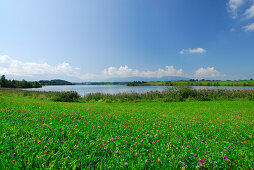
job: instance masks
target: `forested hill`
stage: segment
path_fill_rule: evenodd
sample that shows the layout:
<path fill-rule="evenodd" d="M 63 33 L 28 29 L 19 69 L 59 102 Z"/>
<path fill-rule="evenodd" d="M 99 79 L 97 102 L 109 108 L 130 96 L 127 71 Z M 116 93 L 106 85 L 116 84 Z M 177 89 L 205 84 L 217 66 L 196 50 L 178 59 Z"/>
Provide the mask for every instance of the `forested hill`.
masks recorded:
<path fill-rule="evenodd" d="M 40 83 L 36 81 L 28 81 L 24 80 L 20 81 L 16 80 L 7 80 L 5 77 L 5 75 L 2 75 L 0 79 L 0 88 L 39 88 L 43 86 Z"/>
<path fill-rule="evenodd" d="M 40 80 L 39 83 L 44 86 L 45 85 L 75 85 L 72 83 L 64 80 L 56 79 L 54 80 Z"/>

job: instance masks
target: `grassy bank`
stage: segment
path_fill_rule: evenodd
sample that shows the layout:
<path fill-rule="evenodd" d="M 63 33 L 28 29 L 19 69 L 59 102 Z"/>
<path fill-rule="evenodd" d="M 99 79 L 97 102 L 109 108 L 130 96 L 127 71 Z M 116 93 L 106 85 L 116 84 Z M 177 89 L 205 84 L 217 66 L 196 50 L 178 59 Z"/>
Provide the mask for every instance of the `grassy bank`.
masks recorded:
<path fill-rule="evenodd" d="M 20 97 L 25 97 L 35 99 L 39 99 L 56 101 L 63 102 L 109 102 L 148 102 L 152 101 L 169 102 L 179 102 L 190 101 L 206 101 L 229 100 L 254 100 L 254 90 L 216 90 L 210 89 L 194 90 L 187 86 L 181 86 L 177 87 L 170 87 L 163 91 L 152 91 L 140 94 L 136 93 L 126 93 L 112 94 L 94 93 L 88 94 L 81 98 L 76 92 L 50 92 L 32 91 L 28 91 L 8 89 L 0 89 L 0 94 L 9 96 Z"/>
<path fill-rule="evenodd" d="M 199 168 L 220 169 L 248 169 L 253 166 L 254 134 L 254 101 L 220 101 L 198 102 L 175 102 L 167 103 L 163 102 L 115 103 L 63 103 L 0 94 L 0 168 L 5 169 L 33 169 L 37 168 L 78 169 L 92 169 L 96 168 L 105 169 L 178 169 L 182 168 L 191 169 Z"/>
<path fill-rule="evenodd" d="M 129 83 L 126 85 L 133 86 L 176 86 L 180 85 L 193 86 L 254 86 L 254 80 L 242 80 L 238 81 L 176 81 L 158 82 L 135 82 Z"/>

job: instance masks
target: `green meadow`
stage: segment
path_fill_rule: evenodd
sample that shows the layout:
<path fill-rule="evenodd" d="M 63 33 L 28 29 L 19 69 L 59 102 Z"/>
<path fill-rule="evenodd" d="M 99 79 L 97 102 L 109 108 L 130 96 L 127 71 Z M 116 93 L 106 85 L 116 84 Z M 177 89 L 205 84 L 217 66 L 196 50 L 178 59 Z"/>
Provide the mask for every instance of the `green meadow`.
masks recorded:
<path fill-rule="evenodd" d="M 250 169 L 254 167 L 254 101 L 244 100 L 228 101 L 224 100 L 218 101 L 166 102 L 151 102 L 147 101 L 137 102 L 123 102 L 109 103 L 97 101 L 80 103 L 60 102 L 10 95 L 1 92 L 0 99 L 0 165 L 1 169 L 82 169 L 200 169 Z"/>

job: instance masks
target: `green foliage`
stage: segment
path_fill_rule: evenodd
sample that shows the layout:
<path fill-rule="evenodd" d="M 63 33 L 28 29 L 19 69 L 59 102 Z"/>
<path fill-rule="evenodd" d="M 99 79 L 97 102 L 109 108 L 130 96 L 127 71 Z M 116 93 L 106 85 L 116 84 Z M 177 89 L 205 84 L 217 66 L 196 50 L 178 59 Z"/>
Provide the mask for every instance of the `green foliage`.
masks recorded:
<path fill-rule="evenodd" d="M 64 80 L 56 79 L 54 80 L 40 80 L 39 83 L 44 86 L 45 85 L 74 85 L 72 83 Z"/>
<path fill-rule="evenodd" d="M 191 96 L 192 91 L 190 86 L 188 86 L 184 84 L 178 84 L 177 86 L 173 87 L 167 87 L 166 92 L 167 95 L 166 96 L 168 101 L 184 101 Z"/>
<path fill-rule="evenodd" d="M 136 93 L 122 93 L 114 94 L 94 93 L 88 94 L 81 98 L 77 92 L 54 92 L 32 91 L 20 90 L 0 89 L 0 95 L 2 94 L 12 96 L 19 96 L 36 99 L 37 98 L 44 100 L 52 100 L 62 102 L 105 102 L 109 103 L 114 102 L 133 102 L 152 101 L 159 102 L 157 101 L 164 102 L 170 102 L 199 101 L 234 100 L 254 100 L 254 90 L 218 90 L 208 89 L 196 90 L 192 89 L 188 86 L 183 85 L 181 86 L 173 87 L 169 87 L 164 91 L 152 91 L 145 93 L 140 94 Z"/>
<path fill-rule="evenodd" d="M 2 95 L 0 95 L 0 169 L 125 169 L 239 169 L 250 169 L 254 167 L 253 158 L 254 145 L 253 141 L 254 133 L 254 105 L 253 101 L 221 101 L 199 102 L 178 102 L 166 103 L 158 102 L 122 103 L 63 103 Z"/>
<path fill-rule="evenodd" d="M 129 82 L 125 85 L 130 86 L 141 86 L 146 85 L 146 82 L 144 81 L 132 81 L 134 82 Z"/>
<path fill-rule="evenodd" d="M 36 81 L 32 82 L 34 81 L 29 81 L 21 80 L 23 81 L 13 80 L 7 80 L 5 77 L 5 75 L 2 75 L 0 81 L 0 88 L 38 88 L 42 87 L 40 83 Z"/>
<path fill-rule="evenodd" d="M 227 80 L 227 81 L 209 80 L 197 80 L 191 79 L 188 81 L 175 81 L 157 82 L 153 82 L 141 83 L 135 82 L 137 83 L 131 83 L 133 87 L 134 86 L 177 86 L 183 84 L 187 86 L 254 86 L 254 80 L 245 80 L 233 81 Z"/>
<path fill-rule="evenodd" d="M 54 98 L 53 99 L 54 101 L 65 102 L 72 102 L 77 101 L 80 97 L 80 95 L 75 91 L 67 91 L 69 92 L 64 92 L 58 93 L 58 95 Z"/>
<path fill-rule="evenodd" d="M 135 93 L 127 93 L 111 94 L 95 93 L 89 94 L 83 97 L 80 101 L 87 102 L 101 101 L 114 102 L 129 102 L 152 101 L 174 102 L 195 101 L 199 101 L 222 100 L 252 100 L 254 97 L 254 90 L 221 90 L 205 89 L 199 90 L 191 89 L 191 87 L 183 85 L 178 85 L 180 86 L 173 87 L 169 87 L 164 91 L 152 91 L 145 93 L 141 94 Z"/>

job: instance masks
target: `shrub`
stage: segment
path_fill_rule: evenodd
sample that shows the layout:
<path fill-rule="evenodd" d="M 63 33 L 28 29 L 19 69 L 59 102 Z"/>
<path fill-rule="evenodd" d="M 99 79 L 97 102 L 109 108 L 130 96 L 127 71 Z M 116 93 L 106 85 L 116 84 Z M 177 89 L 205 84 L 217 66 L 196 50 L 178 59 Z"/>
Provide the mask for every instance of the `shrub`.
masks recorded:
<path fill-rule="evenodd" d="M 75 91 L 70 91 L 68 92 L 62 92 L 58 94 L 55 98 L 53 98 L 54 101 L 65 102 L 73 102 L 80 98 L 80 95 Z"/>

